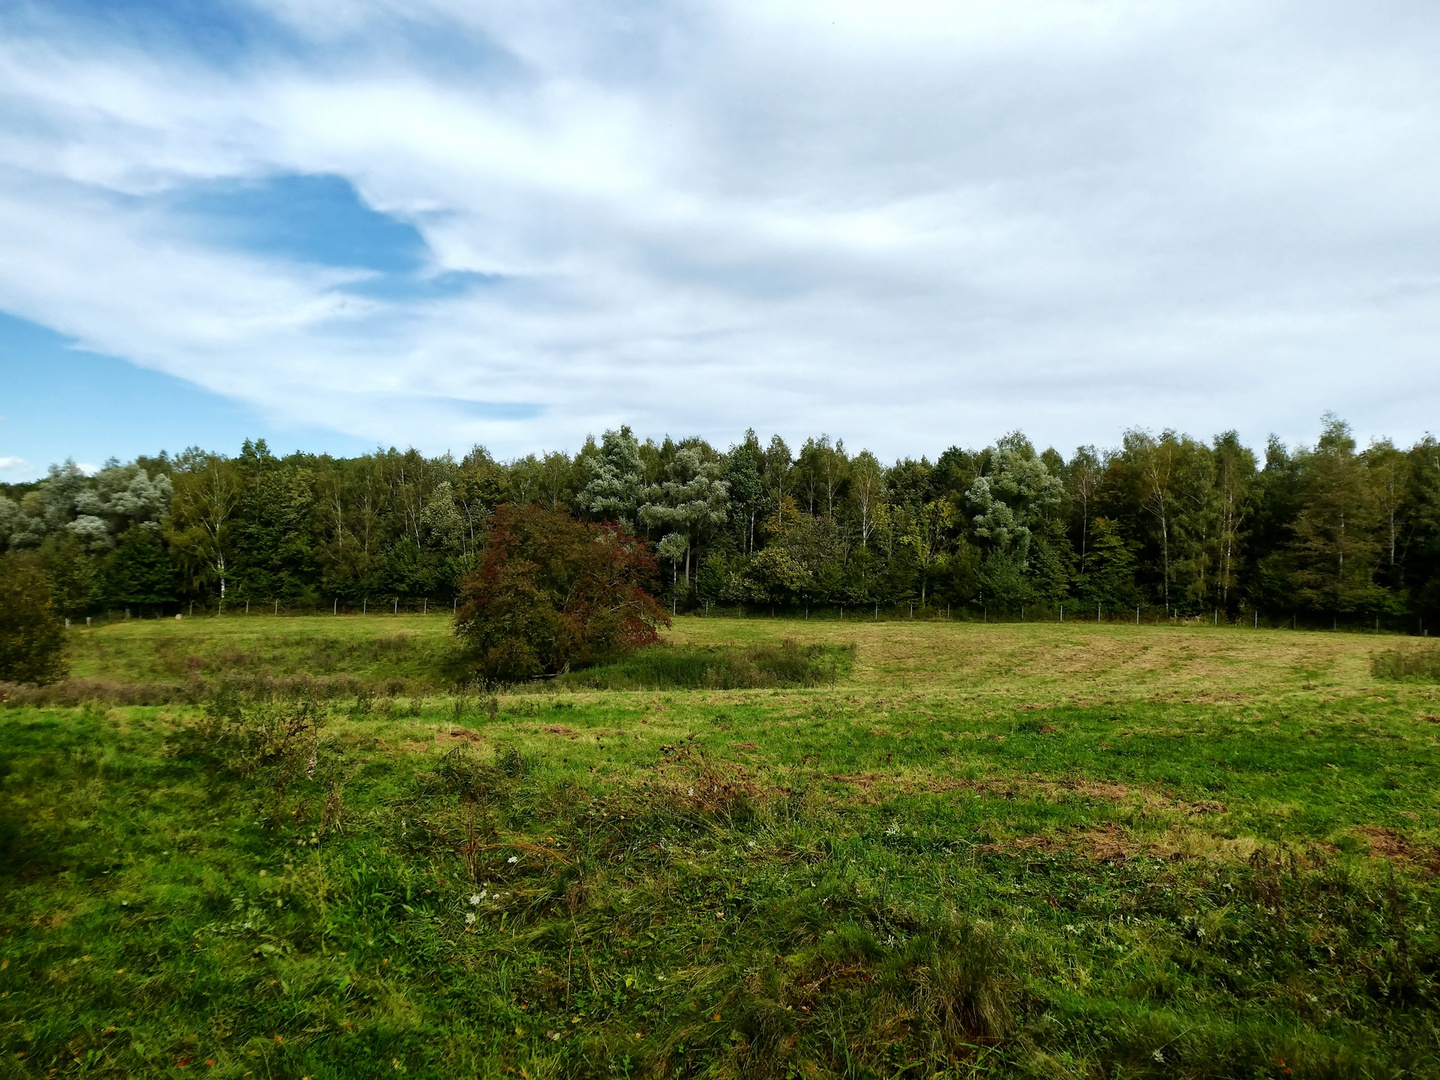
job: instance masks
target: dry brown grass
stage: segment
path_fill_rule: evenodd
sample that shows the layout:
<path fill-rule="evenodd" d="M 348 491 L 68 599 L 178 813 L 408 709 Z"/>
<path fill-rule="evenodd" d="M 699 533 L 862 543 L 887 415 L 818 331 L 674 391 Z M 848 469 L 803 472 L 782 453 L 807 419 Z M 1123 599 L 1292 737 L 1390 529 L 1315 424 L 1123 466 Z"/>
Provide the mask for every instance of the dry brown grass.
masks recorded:
<path fill-rule="evenodd" d="M 1368 666 L 1372 653 L 1391 639 L 1365 635 L 1182 625 L 972 623 L 707 619 L 679 617 L 666 639 L 680 645 L 715 645 L 787 636 L 806 643 L 857 645 L 857 658 L 848 686 L 917 690 L 972 690 L 1042 707 L 1057 704 L 1099 704 L 1108 701 L 1163 700 L 1176 703 L 1238 703 L 1295 692 L 1351 693 L 1375 685 Z"/>

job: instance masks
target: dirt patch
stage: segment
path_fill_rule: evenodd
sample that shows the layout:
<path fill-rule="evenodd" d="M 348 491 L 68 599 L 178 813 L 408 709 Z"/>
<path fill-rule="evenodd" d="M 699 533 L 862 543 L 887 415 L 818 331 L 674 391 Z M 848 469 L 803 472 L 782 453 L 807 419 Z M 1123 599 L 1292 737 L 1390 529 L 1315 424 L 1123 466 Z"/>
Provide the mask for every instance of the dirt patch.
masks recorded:
<path fill-rule="evenodd" d="M 573 740 L 579 737 L 578 733 L 565 725 L 557 724 L 550 725 L 544 725 L 538 728 L 539 732 L 568 738 Z"/>
<path fill-rule="evenodd" d="M 1359 826 L 1355 830 L 1368 844 L 1370 857 L 1382 858 L 1396 862 L 1421 866 L 1433 873 L 1440 873 L 1440 849 L 1414 844 L 1402 834 L 1392 829 L 1376 826 Z"/>
<path fill-rule="evenodd" d="M 433 738 L 436 744 L 443 745 L 460 742 L 475 744 L 483 742 L 483 737 L 478 733 L 466 728 L 455 727 L 448 731 L 436 732 Z"/>
<path fill-rule="evenodd" d="M 1043 852 L 1048 854 L 1071 853 L 1099 862 L 1119 863 L 1138 857 L 1178 860 L 1187 857 L 1171 843 L 1137 840 L 1127 828 L 1113 823 L 1097 827 L 1068 830 L 1059 834 L 1041 834 L 982 846 L 981 851 L 1014 856 L 1024 852 Z"/>

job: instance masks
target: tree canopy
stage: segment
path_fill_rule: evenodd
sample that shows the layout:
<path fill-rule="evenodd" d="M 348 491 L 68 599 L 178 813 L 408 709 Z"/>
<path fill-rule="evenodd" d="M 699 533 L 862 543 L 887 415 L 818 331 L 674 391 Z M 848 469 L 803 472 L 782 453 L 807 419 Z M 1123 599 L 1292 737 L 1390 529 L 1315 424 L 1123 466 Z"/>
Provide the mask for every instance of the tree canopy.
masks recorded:
<path fill-rule="evenodd" d="M 90 477 L 68 462 L 34 484 L 0 485 L 0 550 L 33 553 L 47 573 L 54 611 L 72 617 L 116 607 L 147 614 L 194 602 L 213 609 L 255 603 L 330 610 L 457 604 L 462 585 L 478 567 L 501 508 L 535 506 L 588 526 L 609 523 L 659 560 L 655 594 L 676 611 L 717 604 L 787 605 L 894 604 L 1019 611 L 1028 605 L 1114 608 L 1148 604 L 1167 614 L 1249 616 L 1419 628 L 1440 619 L 1440 446 L 1429 436 L 1404 449 L 1384 439 L 1362 447 L 1343 420 L 1326 416 L 1314 445 L 1246 447 L 1232 431 L 1204 440 L 1179 432 L 1132 429 L 1114 448 L 1038 449 L 1018 431 L 980 449 L 954 445 L 934 456 L 886 463 L 824 435 L 806 439 L 797 453 L 779 435 L 764 441 L 751 430 L 725 450 L 697 438 L 642 440 L 627 428 L 605 432 L 572 455 L 556 451 L 501 463 L 479 446 L 460 459 L 389 449 L 348 459 L 309 454 L 274 455 L 264 442 L 246 442 L 234 457 L 199 449 L 108 465 Z"/>

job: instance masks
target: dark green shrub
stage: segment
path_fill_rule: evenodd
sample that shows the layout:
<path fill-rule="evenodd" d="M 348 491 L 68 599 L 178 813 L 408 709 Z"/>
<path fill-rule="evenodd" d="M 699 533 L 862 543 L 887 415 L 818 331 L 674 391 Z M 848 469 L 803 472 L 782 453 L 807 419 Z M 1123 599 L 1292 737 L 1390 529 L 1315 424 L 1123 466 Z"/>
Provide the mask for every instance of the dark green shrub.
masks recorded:
<path fill-rule="evenodd" d="M 65 654 L 65 630 L 63 621 L 53 609 L 48 579 L 38 561 L 32 557 L 13 553 L 0 558 L 0 681 L 43 685 L 57 681 L 65 674 L 68 663 Z"/>

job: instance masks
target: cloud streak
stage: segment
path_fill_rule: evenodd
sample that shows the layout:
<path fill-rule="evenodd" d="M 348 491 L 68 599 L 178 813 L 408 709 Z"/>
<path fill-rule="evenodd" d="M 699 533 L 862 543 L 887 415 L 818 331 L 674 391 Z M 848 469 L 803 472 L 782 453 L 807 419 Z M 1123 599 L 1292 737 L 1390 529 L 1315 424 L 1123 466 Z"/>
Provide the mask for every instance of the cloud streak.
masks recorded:
<path fill-rule="evenodd" d="M 1440 220 L 1440 82 L 1429 59 L 1440 15 L 1426 5 L 1087 3 L 841 5 L 752 3 L 679 5 L 274 3 L 238 9 L 223 59 L 182 31 L 100 35 L 83 17 L 27 15 L 0 43 L 0 232 L 23 257 L 0 265 L 0 309 L 301 424 L 436 450 L 484 441 L 503 454 L 566 444 L 613 423 L 728 440 L 749 424 L 794 435 L 827 430 L 890 455 L 986 441 L 1017 424 L 1058 445 L 1115 438 L 1127 423 L 1304 436 L 1324 408 L 1342 410 L 1363 432 L 1415 436 L 1431 424 L 1440 279 L 1434 256 Z M 278 183 L 293 177 L 329 177 L 424 239 L 423 257 L 409 270 L 348 265 L 331 250 L 248 248 L 177 208 L 204 185 Z"/>

